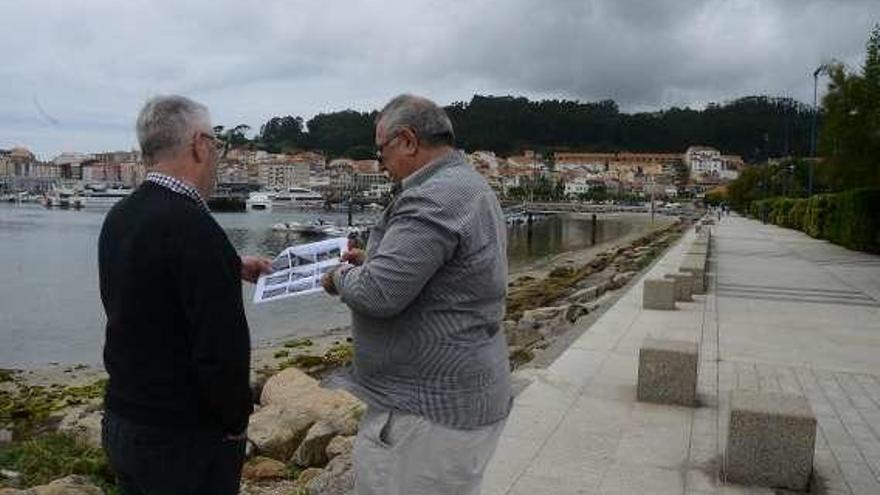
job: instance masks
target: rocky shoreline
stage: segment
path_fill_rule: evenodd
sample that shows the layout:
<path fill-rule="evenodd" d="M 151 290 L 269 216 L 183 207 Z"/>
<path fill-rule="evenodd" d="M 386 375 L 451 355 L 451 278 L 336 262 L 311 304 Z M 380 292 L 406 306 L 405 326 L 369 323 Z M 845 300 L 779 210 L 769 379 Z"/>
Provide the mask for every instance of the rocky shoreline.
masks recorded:
<path fill-rule="evenodd" d="M 352 484 L 351 447 L 364 406 L 357 399 L 343 391 L 321 389 L 317 380 L 350 361 L 352 350 L 347 328 L 334 328 L 317 337 L 282 341 L 253 350 L 252 383 L 256 408 L 249 425 L 248 461 L 243 472 L 242 494 L 348 494 Z M 637 224 L 624 236 L 612 242 L 559 255 L 511 275 L 504 328 L 508 339 L 512 367 L 520 389 L 528 382 L 529 369 L 546 365 L 574 338 L 571 334 L 586 331 L 585 320 L 609 307 L 621 289 L 678 238 L 688 224 L 660 216 L 656 224 Z M 100 450 L 101 397 L 105 379 L 102 371 L 85 367 L 56 367 L 46 370 L 0 372 L 0 495 L 31 493 L 14 488 L 29 484 L 26 473 L 14 472 L 2 451 L 12 450 L 25 439 L 61 432 L 89 448 Z M 80 478 L 70 488 L 50 492 L 70 495 L 104 493 Z M 74 469 L 69 474 L 95 474 L 90 471 Z"/>

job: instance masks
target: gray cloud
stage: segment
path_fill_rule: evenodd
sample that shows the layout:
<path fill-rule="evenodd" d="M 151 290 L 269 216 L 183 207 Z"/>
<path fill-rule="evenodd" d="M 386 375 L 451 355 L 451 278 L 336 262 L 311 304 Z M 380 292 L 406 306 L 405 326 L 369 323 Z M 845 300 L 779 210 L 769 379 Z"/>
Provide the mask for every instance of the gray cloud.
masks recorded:
<path fill-rule="evenodd" d="M 4 4 L 0 25 L 0 81 L 0 147 L 22 144 L 47 153 L 71 149 L 89 151 L 134 147 L 133 118 L 144 98 L 157 93 L 185 93 L 210 105 L 217 123 L 259 125 L 275 114 L 298 114 L 307 118 L 316 113 L 347 108 L 372 109 L 402 90 L 427 94 L 442 103 L 468 99 L 475 93 L 616 100 L 624 110 L 651 110 L 674 105 L 702 105 L 750 94 L 788 95 L 808 102 L 812 95 L 811 73 L 817 64 L 834 57 L 858 65 L 872 24 L 880 20 L 877 0 L 552 0 L 457 0 L 320 2 L 273 0 L 259 2 L 150 0 L 67 2 L 44 0 L 13 0 Z"/>

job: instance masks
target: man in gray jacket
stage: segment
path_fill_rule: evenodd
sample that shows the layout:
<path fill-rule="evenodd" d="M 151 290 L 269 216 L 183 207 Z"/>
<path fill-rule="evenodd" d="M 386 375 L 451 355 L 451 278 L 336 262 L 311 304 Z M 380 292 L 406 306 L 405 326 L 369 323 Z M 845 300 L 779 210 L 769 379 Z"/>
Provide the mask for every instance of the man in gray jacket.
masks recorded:
<path fill-rule="evenodd" d="M 351 263 L 325 277 L 324 288 L 351 308 L 355 359 L 349 371 L 334 381 L 368 404 L 354 448 L 357 494 L 478 494 L 484 470 L 493 453 L 510 408 L 511 396 L 507 343 L 501 329 L 507 285 L 506 226 L 495 193 L 454 146 L 454 132 L 449 118 L 439 106 L 424 98 L 401 94 L 386 105 L 377 119 L 375 138 L 380 165 L 396 183 L 397 192 L 376 226 L 371 231 L 365 253 L 353 252 L 348 258 Z"/>

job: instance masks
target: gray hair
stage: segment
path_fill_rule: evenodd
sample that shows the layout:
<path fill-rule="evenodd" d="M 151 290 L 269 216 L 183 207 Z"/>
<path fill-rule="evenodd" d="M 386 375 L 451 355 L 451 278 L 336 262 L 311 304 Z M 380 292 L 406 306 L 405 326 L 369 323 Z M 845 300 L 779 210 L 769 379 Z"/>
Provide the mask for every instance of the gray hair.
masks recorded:
<path fill-rule="evenodd" d="M 192 134 L 200 129 L 210 132 L 210 117 L 207 107 L 188 98 L 175 95 L 160 95 L 152 98 L 147 101 L 137 118 L 136 129 L 138 139 L 144 160 L 149 164 L 155 164 L 159 159 L 171 156 L 179 151 L 188 141 Z"/>
<path fill-rule="evenodd" d="M 444 110 L 429 99 L 409 94 L 402 94 L 392 99 L 381 111 L 377 117 L 376 123 L 382 123 L 387 136 L 405 127 L 411 129 L 416 135 L 420 141 L 428 145 L 442 145 L 455 146 L 455 137 L 452 123 Z"/>

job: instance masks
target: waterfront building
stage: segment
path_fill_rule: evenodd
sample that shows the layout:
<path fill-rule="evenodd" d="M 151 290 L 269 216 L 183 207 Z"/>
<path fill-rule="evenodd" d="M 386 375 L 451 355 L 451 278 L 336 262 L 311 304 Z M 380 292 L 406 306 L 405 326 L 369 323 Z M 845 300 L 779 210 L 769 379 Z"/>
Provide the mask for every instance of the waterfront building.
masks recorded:
<path fill-rule="evenodd" d="M 715 148 L 704 146 L 690 146 L 685 152 L 684 157 L 685 163 L 690 173 L 691 180 L 697 182 L 717 182 L 721 175 L 722 165 L 721 152 Z"/>
<path fill-rule="evenodd" d="M 14 167 L 11 159 L 9 150 L 0 149 L 0 178 L 10 177 L 14 176 Z"/>
<path fill-rule="evenodd" d="M 260 184 L 267 189 L 282 190 L 286 190 L 292 187 L 304 187 L 308 185 L 309 181 L 309 166 L 307 163 L 293 162 L 287 160 L 283 161 L 279 161 L 273 162 L 261 163 L 259 167 L 260 175 Z"/>
<path fill-rule="evenodd" d="M 721 169 L 720 176 L 722 179 L 731 181 L 737 179 L 741 170 L 745 167 L 745 163 L 741 157 L 737 155 L 721 155 L 722 168 Z"/>
<path fill-rule="evenodd" d="M 387 181 L 384 183 L 374 183 L 370 185 L 370 187 L 360 193 L 364 198 L 369 200 L 378 201 L 390 195 L 392 190 L 392 184 Z"/>
<path fill-rule="evenodd" d="M 338 193 L 351 190 L 353 185 L 354 165 L 354 161 L 349 159 L 342 158 L 331 161 L 327 168 L 327 172 L 330 189 Z"/>
<path fill-rule="evenodd" d="M 387 176 L 383 173 L 368 173 L 354 172 L 352 179 L 352 186 L 355 191 L 367 191 L 372 189 L 374 185 L 383 186 L 388 185 L 390 189 L 390 184 Z"/>
<path fill-rule="evenodd" d="M 564 183 L 564 195 L 568 198 L 576 198 L 581 195 L 589 192 L 590 188 L 590 184 L 587 178 L 583 177 L 577 177 Z"/>

